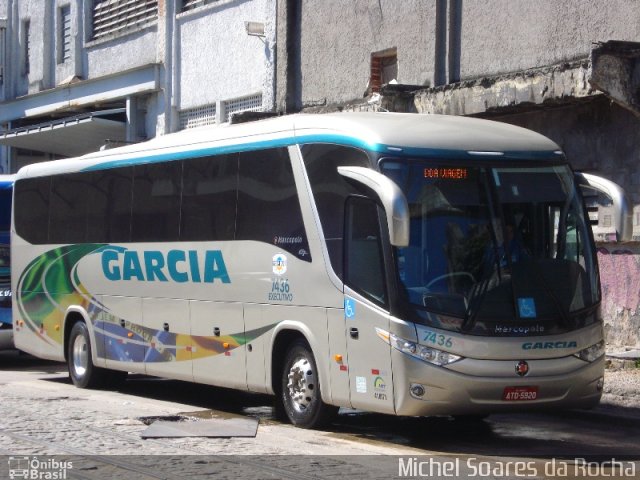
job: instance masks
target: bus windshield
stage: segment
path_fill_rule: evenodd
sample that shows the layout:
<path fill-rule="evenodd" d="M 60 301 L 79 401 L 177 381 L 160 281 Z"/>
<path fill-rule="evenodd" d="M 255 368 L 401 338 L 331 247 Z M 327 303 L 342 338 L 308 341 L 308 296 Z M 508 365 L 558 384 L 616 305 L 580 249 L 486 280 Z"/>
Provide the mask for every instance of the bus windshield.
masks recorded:
<path fill-rule="evenodd" d="M 410 244 L 406 247 L 396 249 L 395 258 L 401 289 L 400 296 L 403 309 L 412 320 L 434 327 L 480 335 L 503 335 L 512 336 L 554 334 L 574 329 L 597 321 L 595 309 L 599 302 L 599 287 L 595 254 L 582 201 L 574 185 L 572 172 L 567 165 L 517 166 L 490 166 L 467 162 L 448 163 L 434 161 L 385 159 L 380 162 L 382 172 L 394 180 L 407 196 L 410 212 Z"/>

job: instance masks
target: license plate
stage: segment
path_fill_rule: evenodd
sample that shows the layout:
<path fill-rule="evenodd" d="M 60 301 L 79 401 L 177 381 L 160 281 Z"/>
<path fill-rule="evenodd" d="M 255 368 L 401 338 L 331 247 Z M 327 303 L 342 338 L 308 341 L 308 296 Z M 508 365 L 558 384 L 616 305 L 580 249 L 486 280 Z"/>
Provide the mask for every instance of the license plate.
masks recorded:
<path fill-rule="evenodd" d="M 537 399 L 538 390 L 538 386 L 519 386 L 517 387 L 505 387 L 503 394 L 503 401 L 529 401 Z"/>

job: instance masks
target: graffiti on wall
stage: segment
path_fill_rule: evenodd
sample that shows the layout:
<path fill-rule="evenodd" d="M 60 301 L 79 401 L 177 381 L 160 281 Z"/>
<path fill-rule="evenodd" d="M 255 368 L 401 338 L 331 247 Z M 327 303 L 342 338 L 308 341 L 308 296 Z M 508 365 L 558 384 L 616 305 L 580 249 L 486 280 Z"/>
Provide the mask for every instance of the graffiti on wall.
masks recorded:
<path fill-rule="evenodd" d="M 623 249 L 618 246 L 607 246 L 601 245 L 598 249 L 598 259 L 602 291 L 602 310 L 607 338 L 607 343 L 613 346 L 635 346 L 640 344 L 640 313 L 638 309 L 640 302 L 640 247 L 633 245 L 625 245 Z"/>

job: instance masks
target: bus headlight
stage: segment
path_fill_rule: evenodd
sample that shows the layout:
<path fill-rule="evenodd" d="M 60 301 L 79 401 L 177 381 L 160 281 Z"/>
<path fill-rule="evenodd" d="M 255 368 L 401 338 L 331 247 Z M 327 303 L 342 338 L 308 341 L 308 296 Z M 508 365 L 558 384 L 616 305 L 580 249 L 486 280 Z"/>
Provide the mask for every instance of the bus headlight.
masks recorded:
<path fill-rule="evenodd" d="M 440 366 L 448 365 L 461 359 L 463 357 L 448 352 L 425 346 L 397 336 L 393 334 L 380 329 L 376 329 L 379 337 L 401 352 L 426 362 Z"/>
<path fill-rule="evenodd" d="M 605 344 L 604 340 L 603 340 L 589 347 L 582 350 L 574 355 L 575 357 L 579 358 L 584 361 L 588 362 L 592 362 L 598 359 L 605 354 Z"/>

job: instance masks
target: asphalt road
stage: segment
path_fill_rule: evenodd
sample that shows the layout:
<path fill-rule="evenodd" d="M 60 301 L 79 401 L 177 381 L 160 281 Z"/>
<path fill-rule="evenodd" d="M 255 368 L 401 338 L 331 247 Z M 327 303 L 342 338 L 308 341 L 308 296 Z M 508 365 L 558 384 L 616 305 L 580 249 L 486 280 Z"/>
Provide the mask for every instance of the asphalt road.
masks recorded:
<path fill-rule="evenodd" d="M 617 478 L 640 478 L 640 409 L 634 406 L 603 405 L 591 411 L 566 411 L 555 414 L 515 414 L 493 415 L 482 421 L 467 421 L 449 418 L 400 418 L 343 409 L 330 427 L 320 431 L 303 430 L 274 420 L 270 397 L 132 374 L 119 391 L 81 390 L 71 385 L 64 365 L 40 360 L 13 352 L 0 352 L 0 396 L 2 408 L 0 423 L 0 452 L 8 461 L 0 461 L 0 477 L 19 458 L 69 458 L 76 462 L 66 478 L 131 478 L 131 471 L 139 478 L 193 478 L 215 472 L 219 478 L 333 478 L 337 475 L 355 478 L 425 477 L 434 478 L 478 477 L 495 478 L 607 478 L 608 473 L 615 473 Z M 200 418 L 201 419 L 260 419 L 256 437 L 142 439 L 141 435 L 152 419 Z M 614 459 L 624 462 L 618 471 Z M 566 463 L 569 467 L 566 472 L 560 468 Z"/>

